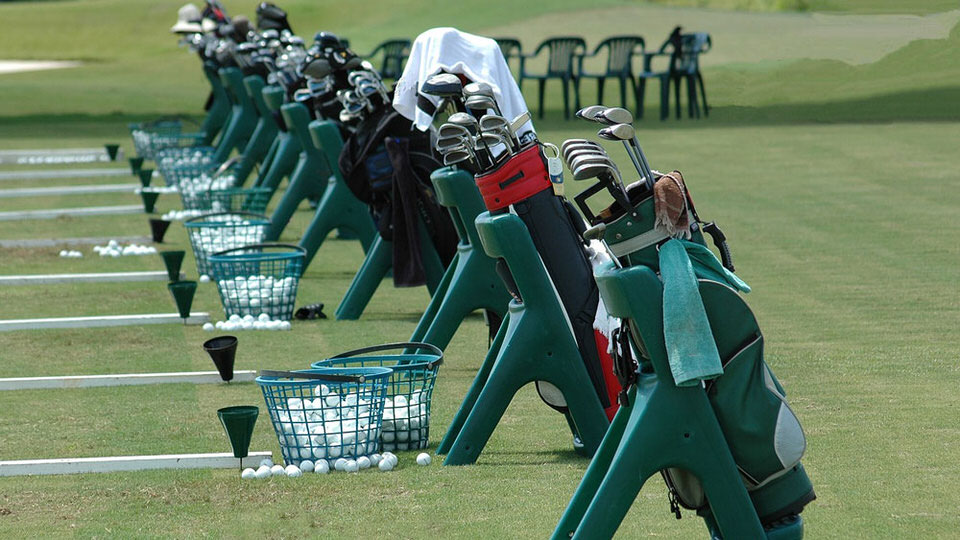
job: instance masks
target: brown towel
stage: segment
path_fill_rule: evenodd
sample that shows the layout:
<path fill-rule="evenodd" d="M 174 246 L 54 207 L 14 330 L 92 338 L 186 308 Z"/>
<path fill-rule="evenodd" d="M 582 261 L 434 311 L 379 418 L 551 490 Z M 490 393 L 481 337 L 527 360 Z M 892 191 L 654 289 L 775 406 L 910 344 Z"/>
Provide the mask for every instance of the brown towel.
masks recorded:
<path fill-rule="evenodd" d="M 685 184 L 681 173 L 675 170 L 671 173 L 662 175 L 654 186 L 655 218 L 655 228 L 672 237 L 690 238 L 691 234 Z"/>

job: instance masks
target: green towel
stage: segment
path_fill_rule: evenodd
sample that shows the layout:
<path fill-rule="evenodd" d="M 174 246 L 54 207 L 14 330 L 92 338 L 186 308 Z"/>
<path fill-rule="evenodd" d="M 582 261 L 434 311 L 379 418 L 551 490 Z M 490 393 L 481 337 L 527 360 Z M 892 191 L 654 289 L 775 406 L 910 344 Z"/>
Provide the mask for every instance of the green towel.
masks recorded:
<path fill-rule="evenodd" d="M 669 362 L 676 386 L 693 386 L 722 374 L 723 369 L 698 288 L 697 278 L 685 245 L 679 240 L 671 239 L 660 247 L 659 259 L 663 291 L 664 338 Z"/>
<path fill-rule="evenodd" d="M 735 274 L 724 267 L 721 262 L 713 253 L 709 248 L 701 244 L 685 240 L 680 240 L 683 244 L 693 264 L 693 268 L 698 278 L 711 280 L 727 284 L 731 287 L 745 293 L 749 293 L 752 289 Z"/>

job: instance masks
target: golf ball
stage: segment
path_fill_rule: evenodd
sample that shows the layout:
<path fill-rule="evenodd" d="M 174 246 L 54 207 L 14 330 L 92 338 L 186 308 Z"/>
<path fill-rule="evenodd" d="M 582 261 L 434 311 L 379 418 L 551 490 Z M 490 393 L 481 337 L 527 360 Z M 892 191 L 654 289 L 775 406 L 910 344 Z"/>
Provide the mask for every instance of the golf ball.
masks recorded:
<path fill-rule="evenodd" d="M 346 462 L 344 467 L 344 471 L 349 473 L 354 472 L 359 472 L 359 466 L 356 460 L 350 460 Z"/>
<path fill-rule="evenodd" d="M 302 476 L 302 470 L 296 466 L 291 464 L 284 469 L 284 473 L 289 477 L 293 477 L 293 478 Z"/>
<path fill-rule="evenodd" d="M 416 456 L 416 461 L 418 465 L 425 466 L 430 465 L 432 460 L 430 455 L 426 453 L 421 453 Z"/>
<path fill-rule="evenodd" d="M 381 460 L 381 458 L 380 454 L 375 453 L 371 455 L 368 458 L 372 466 L 377 466 Z"/>
<path fill-rule="evenodd" d="M 263 479 L 271 476 L 271 468 L 265 465 L 261 465 L 254 474 L 257 479 Z"/>
<path fill-rule="evenodd" d="M 256 471 L 251 468 L 247 468 L 242 471 L 241 476 L 242 479 L 251 479 L 256 478 Z"/>
<path fill-rule="evenodd" d="M 391 471 L 394 467 L 392 460 L 386 459 L 380 461 L 378 465 L 379 470 L 384 472 Z"/>
<path fill-rule="evenodd" d="M 264 458 L 259 464 L 261 466 L 272 467 L 274 463 L 273 463 L 272 459 L 268 458 Z"/>
<path fill-rule="evenodd" d="M 343 458 L 338 458 L 334 463 L 334 469 L 338 471 L 342 471 L 344 470 L 347 463 L 347 460 Z"/>
<path fill-rule="evenodd" d="M 276 464 L 278 465 L 273 465 L 270 470 L 271 474 L 274 476 L 284 475 L 285 473 L 285 469 L 282 465 Z"/>
<path fill-rule="evenodd" d="M 209 323 L 204 323 L 202 327 L 203 330 L 208 332 L 212 332 L 215 328 L 214 324 L 207 322 Z"/>
<path fill-rule="evenodd" d="M 361 456 L 355 461 L 360 469 L 365 469 L 370 468 L 371 464 L 371 460 L 365 456 Z"/>
<path fill-rule="evenodd" d="M 210 281 L 210 277 L 209 276 L 204 274 L 199 277 L 199 282 L 202 283 L 207 283 Z"/>
<path fill-rule="evenodd" d="M 300 464 L 300 468 L 302 472 L 311 472 L 314 470 L 315 466 L 313 462 L 309 460 L 303 460 Z"/>
<path fill-rule="evenodd" d="M 315 464 L 314 472 L 318 474 L 326 474 L 330 471 L 329 464 L 324 460 L 320 460 Z"/>

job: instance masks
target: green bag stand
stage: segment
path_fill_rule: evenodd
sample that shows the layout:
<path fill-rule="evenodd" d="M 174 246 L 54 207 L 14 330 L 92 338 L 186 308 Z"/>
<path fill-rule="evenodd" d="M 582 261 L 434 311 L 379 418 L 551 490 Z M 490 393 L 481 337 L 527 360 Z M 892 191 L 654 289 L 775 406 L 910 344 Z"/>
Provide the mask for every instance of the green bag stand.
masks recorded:
<path fill-rule="evenodd" d="M 702 386 L 678 387 L 673 382 L 663 338 L 662 286 L 655 272 L 644 265 L 619 270 L 610 265 L 595 274 L 607 310 L 612 316 L 631 319 L 629 329 L 636 343 L 643 343 L 651 361 L 629 394 L 629 405 L 619 409 L 603 441 L 552 536 L 555 540 L 570 538 L 609 538 L 613 536 L 646 480 L 666 468 L 683 468 L 699 478 L 711 507 L 704 517 L 713 538 L 739 539 L 768 537 L 760 523 L 707 396 Z M 802 520 L 798 519 L 769 531 L 769 538 L 802 538 Z"/>
<path fill-rule="evenodd" d="M 289 222 L 300 203 L 307 198 L 316 200 L 320 199 L 327 186 L 327 180 L 332 174 L 328 166 L 326 158 L 313 144 L 307 127 L 311 119 L 309 112 L 305 106 L 299 103 L 286 103 L 280 107 L 281 115 L 293 137 L 297 139 L 301 152 L 297 163 L 291 175 L 289 184 L 271 218 L 271 225 L 266 236 L 266 241 L 276 241 Z"/>
<path fill-rule="evenodd" d="M 239 68 L 220 68 L 219 73 L 221 81 L 230 99 L 232 112 L 221 136 L 216 146 L 216 150 L 211 158 L 214 163 L 222 163 L 227 160 L 235 149 L 243 149 L 256 125 L 256 112 L 253 104 L 243 87 L 243 75 Z"/>
<path fill-rule="evenodd" d="M 486 253 L 492 258 L 504 258 L 510 269 L 524 302 L 510 301 L 508 320 L 502 325 L 497 337 L 501 344 L 495 352 L 492 347 L 473 385 L 480 384 L 484 369 L 489 368 L 489 374 L 458 433 L 448 432 L 444 438 L 454 438 L 443 465 L 467 465 L 476 461 L 516 392 L 528 383 L 539 381 L 550 383 L 563 394 L 568 410 L 567 418 L 575 435 L 582 441 L 584 454 L 592 455 L 600 444 L 609 423 L 582 360 L 562 307 L 525 226 L 518 216 L 506 213 L 493 216 L 485 211 L 476 220 L 476 227 Z"/>
<path fill-rule="evenodd" d="M 392 269 L 392 257 L 393 249 L 392 242 L 385 240 L 377 234 L 360 268 L 351 283 L 345 295 L 335 312 L 335 320 L 356 320 L 360 317 L 379 285 Z M 420 240 L 427 287 L 431 295 L 435 294 L 443 279 L 445 268 L 424 226 L 421 221 L 420 226 Z"/>
<path fill-rule="evenodd" d="M 211 105 L 199 129 L 205 134 L 201 144 L 207 146 L 211 145 L 213 141 L 225 125 L 231 110 L 230 100 L 220 80 L 216 65 L 212 62 L 206 61 L 203 66 L 204 75 L 210 84 L 212 97 Z"/>
<path fill-rule="evenodd" d="M 256 116 L 256 122 L 251 136 L 242 151 L 239 162 L 234 172 L 238 182 L 238 186 L 243 184 L 256 164 L 263 161 L 271 149 L 278 131 L 277 125 L 263 99 L 262 93 L 265 83 L 261 77 L 252 75 L 243 78 L 242 83 L 245 96 L 254 106 L 254 112 Z"/>
<path fill-rule="evenodd" d="M 337 163 L 343 144 L 339 129 L 335 123 L 326 120 L 309 122 L 308 128 L 312 141 L 312 146 L 323 153 L 331 174 L 312 221 L 307 227 L 299 244 L 307 250 L 304 266 L 309 265 L 318 250 L 331 231 L 336 228 L 353 232 L 353 238 L 360 240 L 365 253 L 369 251 L 377 232 L 371 216 L 368 207 L 356 198 L 346 185 Z"/>
<path fill-rule="evenodd" d="M 290 175 L 298 162 L 301 150 L 300 141 L 284 127 L 281 130 L 279 117 L 274 119 L 278 127 L 278 132 L 261 168 L 260 172 L 252 187 L 265 187 L 270 188 L 271 197 L 278 187 L 283 178 Z M 275 117 L 284 103 L 285 93 L 280 86 L 265 86 L 261 92 L 264 104 L 269 111 L 267 116 Z"/>
<path fill-rule="evenodd" d="M 445 167 L 432 172 L 431 177 L 439 203 L 448 209 L 459 239 L 455 258 L 448 267 L 426 310 L 420 320 L 409 341 L 430 343 L 442 349 L 447 346 L 466 316 L 478 309 L 486 309 L 495 312 L 501 317 L 505 315 L 511 298 L 495 270 L 496 260 L 486 255 L 481 248 L 480 238 L 474 223 L 478 215 L 486 210 L 472 175 L 465 171 L 450 167 Z"/>

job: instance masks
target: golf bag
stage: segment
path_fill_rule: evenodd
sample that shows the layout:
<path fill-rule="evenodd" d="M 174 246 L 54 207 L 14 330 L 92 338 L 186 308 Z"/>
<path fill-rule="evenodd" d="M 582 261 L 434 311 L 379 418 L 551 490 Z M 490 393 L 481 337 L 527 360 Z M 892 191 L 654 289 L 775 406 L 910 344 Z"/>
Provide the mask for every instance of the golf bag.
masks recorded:
<path fill-rule="evenodd" d="M 606 340 L 601 333 L 594 330 L 594 322 L 597 312 L 599 296 L 587 251 L 581 236 L 585 228 L 583 221 L 569 203 L 554 194 L 543 154 L 539 143 L 533 142 L 499 166 L 475 179 L 487 209 L 492 213 L 513 211 L 525 224 L 563 307 L 591 382 L 609 419 L 613 417 L 618 407 L 615 397 L 620 390 L 612 376 L 612 360 L 607 353 Z M 537 382 L 537 390 L 544 402 L 561 412 L 566 413 L 566 403 L 558 390 L 547 383 Z M 504 260 L 497 262 L 497 269 L 507 288 L 516 299 L 523 301 Z"/>
<path fill-rule="evenodd" d="M 429 134 L 410 129 L 410 122 L 388 107 L 382 107 L 364 118 L 355 131 L 346 141 L 339 158 L 339 166 L 348 187 L 358 199 L 368 205 L 380 235 L 393 243 L 393 277 L 396 286 L 415 286 L 425 284 L 426 278 L 421 256 L 419 227 L 422 222 L 444 265 L 449 264 L 455 254 L 458 241 L 454 226 L 446 210 L 438 203 L 429 178 L 430 174 L 441 166 L 431 154 Z"/>
<path fill-rule="evenodd" d="M 723 266 L 712 256 L 694 246 L 687 248 L 698 284 L 699 293 L 723 369 L 722 375 L 704 383 L 704 388 L 754 507 L 762 524 L 771 527 L 800 513 L 815 497 L 812 485 L 799 461 L 807 446 L 800 423 L 787 404 L 784 390 L 764 360 L 762 334 L 755 318 L 738 291 L 750 289 L 732 274 L 732 262 L 723 235 L 714 224 L 701 222 L 679 172 L 675 171 L 668 176 L 676 178 L 683 209 L 681 221 L 693 244 L 706 245 L 701 230 L 711 234 L 723 254 Z M 590 214 L 584 198 L 576 200 L 594 225 L 602 224 L 610 250 L 624 266 L 645 265 L 659 272 L 658 248 L 670 238 L 654 216 L 666 206 L 643 181 L 626 189 L 632 210 L 626 213 L 615 203 L 597 216 Z M 632 321 L 625 321 L 617 334 L 614 364 L 624 392 L 637 381 L 637 373 L 650 373 L 652 369 L 638 330 Z M 685 470 L 665 469 L 662 473 L 670 492 L 671 509 L 680 517 L 680 506 L 697 511 L 713 529 L 710 511 L 700 480 Z"/>

